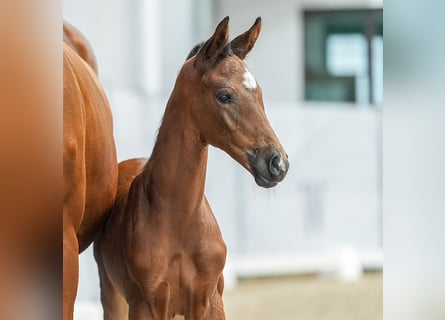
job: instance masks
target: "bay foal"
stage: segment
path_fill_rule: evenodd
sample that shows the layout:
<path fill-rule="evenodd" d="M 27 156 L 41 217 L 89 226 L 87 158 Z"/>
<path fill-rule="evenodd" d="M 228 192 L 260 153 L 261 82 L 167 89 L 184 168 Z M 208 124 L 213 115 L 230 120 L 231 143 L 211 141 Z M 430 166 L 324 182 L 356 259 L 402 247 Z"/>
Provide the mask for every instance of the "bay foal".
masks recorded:
<path fill-rule="evenodd" d="M 285 177 L 288 167 L 287 156 L 269 123 L 264 112 L 261 89 L 247 69 L 244 59 L 256 42 L 262 24 L 259 17 L 247 32 L 228 42 L 228 18 L 224 18 L 217 27 L 213 36 L 183 65 L 168 103 L 151 158 L 147 163 L 142 159 L 131 160 L 121 163 L 117 201 L 102 234 L 95 243 L 95 255 L 98 262 L 105 319 L 170 319 L 177 315 L 184 315 L 186 320 L 215 319 L 225 319 L 222 297 L 224 283 L 222 273 L 226 256 L 226 248 L 216 221 L 204 194 L 205 179 L 208 154 L 208 144 L 221 148 L 252 173 L 258 185 L 265 187 L 273 187 Z"/>

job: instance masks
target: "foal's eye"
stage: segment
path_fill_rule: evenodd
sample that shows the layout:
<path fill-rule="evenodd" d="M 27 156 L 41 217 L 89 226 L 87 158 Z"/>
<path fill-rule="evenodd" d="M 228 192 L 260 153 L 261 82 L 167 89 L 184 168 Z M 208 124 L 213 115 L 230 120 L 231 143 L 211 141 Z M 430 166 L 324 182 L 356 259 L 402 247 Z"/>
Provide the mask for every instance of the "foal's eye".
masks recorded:
<path fill-rule="evenodd" d="M 216 99 L 217 99 L 219 103 L 226 104 L 230 104 L 232 101 L 232 96 L 229 94 L 225 92 L 221 92 L 216 95 Z"/>

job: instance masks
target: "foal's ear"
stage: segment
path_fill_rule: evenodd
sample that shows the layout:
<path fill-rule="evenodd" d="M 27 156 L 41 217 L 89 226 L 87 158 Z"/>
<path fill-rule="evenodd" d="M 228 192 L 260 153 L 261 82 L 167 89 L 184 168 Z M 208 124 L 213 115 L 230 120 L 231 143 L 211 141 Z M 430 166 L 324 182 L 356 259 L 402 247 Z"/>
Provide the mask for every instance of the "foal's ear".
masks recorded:
<path fill-rule="evenodd" d="M 261 28 L 261 17 L 258 17 L 253 25 L 249 30 L 242 34 L 237 37 L 230 42 L 231 46 L 232 52 L 236 55 L 241 59 L 244 60 L 247 55 L 251 50 L 253 48 L 256 41 L 259 35 Z"/>
<path fill-rule="evenodd" d="M 227 16 L 218 24 L 212 37 L 208 40 L 205 43 L 199 52 L 199 54 L 204 60 L 204 61 L 212 63 L 215 62 L 219 54 L 226 44 L 228 39 L 229 33 L 229 26 L 228 28 L 229 17 Z"/>

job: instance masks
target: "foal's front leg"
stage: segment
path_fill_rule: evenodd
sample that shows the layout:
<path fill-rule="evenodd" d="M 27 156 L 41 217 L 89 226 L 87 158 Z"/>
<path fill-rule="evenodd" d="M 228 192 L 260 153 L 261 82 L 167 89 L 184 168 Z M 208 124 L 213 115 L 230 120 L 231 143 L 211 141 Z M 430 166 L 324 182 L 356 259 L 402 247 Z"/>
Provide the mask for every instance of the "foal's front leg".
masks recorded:
<path fill-rule="evenodd" d="M 124 298 L 117 290 L 113 285 L 106 271 L 101 253 L 101 238 L 98 238 L 94 244 L 94 256 L 96 260 L 99 274 L 100 285 L 101 291 L 101 299 L 104 315 L 104 320 L 124 320 L 128 319 L 128 304 Z"/>
<path fill-rule="evenodd" d="M 148 306 L 143 299 L 138 299 L 138 300 L 131 302 L 129 308 L 129 314 L 128 319 L 131 320 L 155 320 L 155 319 L 150 311 Z"/>
<path fill-rule="evenodd" d="M 129 314 L 129 320 L 170 320 L 172 315 L 169 315 L 170 293 L 170 287 L 168 283 L 162 280 L 154 290 L 151 289 L 141 290 L 144 291 L 144 297 L 137 286 L 137 291 L 129 303 L 130 307 Z"/>
<path fill-rule="evenodd" d="M 185 320 L 225 320 L 225 315 L 223 303 L 222 298 L 224 287 L 224 281 L 222 273 L 218 278 L 217 287 L 214 293 L 210 296 L 204 292 L 198 292 L 201 290 L 197 290 L 192 293 L 192 300 L 190 304 L 191 308 L 185 315 Z"/>
<path fill-rule="evenodd" d="M 221 274 L 218 280 L 217 289 L 215 293 L 211 298 L 210 303 L 210 308 L 204 320 L 225 320 L 225 315 L 223 302 L 222 298 L 224 287 L 224 279 L 222 274 Z"/>
<path fill-rule="evenodd" d="M 73 320 L 74 304 L 77 292 L 78 278 L 78 269 L 79 271 L 78 258 L 79 250 L 77 237 L 73 228 L 65 227 L 65 222 L 64 220 L 63 241 L 63 320 Z"/>

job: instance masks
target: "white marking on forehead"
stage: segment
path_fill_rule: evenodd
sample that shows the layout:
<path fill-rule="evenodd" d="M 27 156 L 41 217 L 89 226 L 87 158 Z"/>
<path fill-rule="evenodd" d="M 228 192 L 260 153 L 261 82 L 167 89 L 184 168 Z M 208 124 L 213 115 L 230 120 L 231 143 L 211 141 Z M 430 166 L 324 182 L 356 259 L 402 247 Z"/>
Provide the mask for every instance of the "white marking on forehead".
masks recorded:
<path fill-rule="evenodd" d="M 244 79 L 243 84 L 247 89 L 252 90 L 256 89 L 257 85 L 256 81 L 254 77 L 246 67 L 243 76 Z"/>

